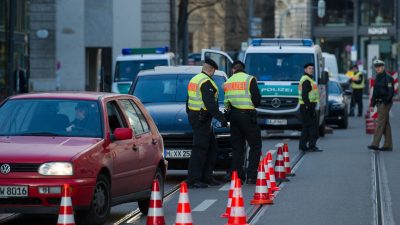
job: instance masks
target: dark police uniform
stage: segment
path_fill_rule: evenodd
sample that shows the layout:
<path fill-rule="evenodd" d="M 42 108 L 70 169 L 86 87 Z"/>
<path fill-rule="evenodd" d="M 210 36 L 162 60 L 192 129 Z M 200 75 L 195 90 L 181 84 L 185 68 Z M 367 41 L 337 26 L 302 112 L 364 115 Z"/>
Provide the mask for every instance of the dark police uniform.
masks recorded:
<path fill-rule="evenodd" d="M 213 117 L 220 121 L 222 126 L 227 126 L 227 121 L 223 115 L 219 110 L 218 99 L 218 88 L 212 79 L 205 72 L 201 72 L 192 78 L 189 83 L 188 88 L 187 113 L 189 122 L 193 130 L 193 146 L 188 168 L 188 184 L 190 188 L 204 188 L 208 186 L 208 184 L 213 185 L 219 184 L 213 178 L 213 171 L 217 156 L 217 145 L 211 122 Z M 217 69 L 217 65 L 214 61 L 206 60 L 205 63 L 210 65 Z"/>
<path fill-rule="evenodd" d="M 352 95 L 350 108 L 350 112 L 349 116 L 354 116 L 355 105 L 357 104 L 358 106 L 358 114 L 359 118 L 363 113 L 363 109 L 362 96 L 365 85 L 364 77 L 362 73 L 357 71 L 351 79 L 351 86 L 353 91 Z"/>
<path fill-rule="evenodd" d="M 245 179 L 244 170 L 244 163 L 245 143 L 246 139 L 250 147 L 249 156 L 249 162 L 247 170 L 247 183 L 256 183 L 258 165 L 260 158 L 262 144 L 260 128 L 258 127 L 257 120 L 257 113 L 255 108 L 260 105 L 261 97 L 256 79 L 252 76 L 248 75 L 242 71 L 236 71 L 227 81 L 224 85 L 225 98 L 224 101 L 225 107 L 230 109 L 230 126 L 232 150 L 232 170 L 238 172 L 239 177 L 243 180 Z"/>

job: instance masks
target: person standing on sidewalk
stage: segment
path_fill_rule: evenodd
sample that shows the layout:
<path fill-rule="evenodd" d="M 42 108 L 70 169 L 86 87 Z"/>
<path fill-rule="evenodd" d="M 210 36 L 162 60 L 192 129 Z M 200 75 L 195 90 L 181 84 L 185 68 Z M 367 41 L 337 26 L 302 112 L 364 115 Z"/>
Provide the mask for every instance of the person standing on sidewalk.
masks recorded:
<path fill-rule="evenodd" d="M 358 117 L 361 117 L 363 113 L 363 106 L 362 97 L 365 84 L 363 73 L 358 70 L 358 66 L 354 64 L 353 69 L 354 74 L 350 80 L 352 89 L 352 94 L 349 117 L 350 116 L 355 116 L 355 109 L 356 103 L 358 106 Z"/>
<path fill-rule="evenodd" d="M 314 69 L 314 63 L 308 63 L 304 65 L 304 74 L 301 78 L 298 87 L 299 99 L 302 124 L 302 129 L 300 138 L 299 143 L 299 150 L 303 151 L 318 152 L 324 151 L 315 146 L 319 135 L 318 132 L 318 117 L 316 111 L 316 107 L 319 102 L 319 94 L 317 85 L 313 79 Z"/>
<path fill-rule="evenodd" d="M 391 128 L 389 120 L 389 112 L 392 106 L 394 93 L 394 80 L 390 75 L 386 73 L 385 68 L 385 63 L 378 59 L 373 62 L 375 69 L 376 73 L 376 77 L 375 84 L 372 96 L 372 105 L 373 107 L 377 106 L 377 111 L 378 115 L 377 122 L 377 127 L 375 131 L 373 139 L 372 144 L 368 146 L 369 149 L 385 151 L 392 151 L 393 146 L 392 143 L 392 139 Z M 379 149 L 379 146 L 382 136 L 385 136 L 383 147 Z"/>
<path fill-rule="evenodd" d="M 261 97 L 256 78 L 245 73 L 245 65 L 240 61 L 235 61 L 232 66 L 232 76 L 224 83 L 224 91 L 225 95 L 224 102 L 225 107 L 230 111 L 230 126 L 232 150 L 232 171 L 237 171 L 240 179 L 244 182 L 245 178 L 244 166 L 245 142 L 247 141 L 250 147 L 248 168 L 246 170 L 247 177 L 246 184 L 255 184 L 257 180 L 257 170 L 261 152 L 262 145 L 261 132 L 257 122 L 257 112 L 255 108 L 260 105 Z"/>

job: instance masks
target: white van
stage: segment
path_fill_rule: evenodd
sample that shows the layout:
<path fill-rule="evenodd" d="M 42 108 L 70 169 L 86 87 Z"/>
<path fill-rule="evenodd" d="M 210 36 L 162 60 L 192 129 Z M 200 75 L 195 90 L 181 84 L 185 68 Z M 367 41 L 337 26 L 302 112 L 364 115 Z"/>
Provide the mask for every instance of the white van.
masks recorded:
<path fill-rule="evenodd" d="M 329 73 L 332 77 L 332 78 L 337 79 L 339 73 L 338 70 L 338 66 L 336 57 L 334 54 L 326 53 L 328 52 L 323 52 L 322 55 L 324 59 L 325 68 L 327 68 Z"/>
<path fill-rule="evenodd" d="M 157 66 L 171 66 L 175 65 L 175 55 L 168 51 L 168 47 L 162 47 L 158 48 L 126 48 L 122 49 L 122 55 L 118 56 L 116 60 L 115 72 L 113 78 L 112 88 L 112 92 L 116 93 L 127 94 L 132 83 L 139 71 L 148 69 L 152 69 Z"/>
<path fill-rule="evenodd" d="M 326 86 L 328 79 L 328 75 L 324 71 L 323 59 L 321 50 L 319 46 L 314 44 L 312 40 L 308 39 L 254 39 L 245 52 L 244 61 L 247 73 L 256 77 L 258 82 L 258 86 L 262 95 L 261 106 L 257 108 L 258 114 L 258 123 L 262 129 L 297 130 L 301 130 L 301 120 L 300 107 L 298 95 L 298 87 L 299 81 L 304 72 L 304 65 L 311 62 L 315 64 L 315 70 L 314 79 L 318 84 L 320 96 L 320 103 L 317 107 L 319 116 L 320 136 L 325 135 L 325 118 L 327 114 L 327 101 Z M 231 74 L 231 69 L 232 59 L 224 52 L 207 49 L 202 49 L 202 59 L 209 57 L 218 63 L 220 70 L 225 70 L 226 74 Z"/>

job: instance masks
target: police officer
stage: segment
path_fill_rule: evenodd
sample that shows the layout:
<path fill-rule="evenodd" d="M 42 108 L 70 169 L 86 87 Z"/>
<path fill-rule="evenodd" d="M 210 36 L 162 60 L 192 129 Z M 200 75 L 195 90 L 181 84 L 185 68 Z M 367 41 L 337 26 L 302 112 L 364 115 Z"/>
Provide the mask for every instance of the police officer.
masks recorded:
<path fill-rule="evenodd" d="M 213 170 L 217 156 L 217 145 L 213 130 L 211 123 L 213 117 L 221 122 L 221 126 L 225 127 L 227 126 L 227 122 L 223 114 L 219 111 L 218 98 L 218 89 L 216 84 L 211 78 L 218 67 L 216 63 L 212 60 L 207 58 L 202 68 L 202 72 L 194 76 L 190 81 L 188 87 L 187 112 L 189 122 L 193 130 L 193 146 L 188 168 L 188 181 L 187 181 L 189 188 L 205 188 L 209 185 L 219 185 L 220 183 L 213 178 Z"/>
<path fill-rule="evenodd" d="M 257 114 L 255 108 L 260 105 L 261 97 L 255 77 L 249 75 L 244 72 L 245 66 L 241 61 L 235 61 L 232 66 L 232 76 L 225 82 L 224 87 L 225 96 L 224 103 L 225 107 L 230 110 L 230 126 L 232 150 L 232 170 L 236 170 L 243 182 L 245 180 L 244 165 L 245 141 L 247 141 L 250 147 L 249 156 L 249 162 L 247 170 L 247 178 L 246 183 L 255 185 L 257 177 L 257 169 L 260 158 L 262 143 L 260 129 L 257 123 Z"/>
<path fill-rule="evenodd" d="M 373 139 L 372 144 L 368 146 L 369 149 L 385 151 L 392 151 L 392 141 L 391 128 L 389 120 L 389 112 L 391 108 L 393 103 L 392 99 L 394 95 L 394 81 L 392 77 L 386 73 L 385 68 L 385 63 L 380 60 L 376 60 L 373 62 L 375 69 L 376 73 L 376 77 L 375 84 L 372 96 L 372 105 L 373 107 L 377 106 L 378 116 L 377 123 L 377 127 L 375 131 Z M 382 148 L 379 148 L 379 144 L 381 140 L 383 134 L 385 137 L 384 143 Z"/>
<path fill-rule="evenodd" d="M 301 136 L 299 142 L 299 149 L 302 151 L 309 151 L 318 152 L 323 151 L 315 146 L 318 138 L 318 119 L 316 111 L 316 105 L 318 104 L 319 100 L 318 86 L 312 78 L 314 73 L 314 63 L 308 63 L 304 65 L 304 74 L 301 78 L 298 87 L 300 107 L 301 116 L 302 120 L 302 129 Z"/>
<path fill-rule="evenodd" d="M 358 66 L 354 64 L 353 69 L 354 74 L 350 80 L 352 89 L 353 91 L 352 95 L 350 108 L 350 112 L 349 116 L 354 116 L 355 105 L 357 104 L 358 106 L 358 117 L 361 117 L 363 113 L 363 109 L 362 96 L 365 85 L 364 77 L 362 73 L 363 72 L 358 71 Z"/>

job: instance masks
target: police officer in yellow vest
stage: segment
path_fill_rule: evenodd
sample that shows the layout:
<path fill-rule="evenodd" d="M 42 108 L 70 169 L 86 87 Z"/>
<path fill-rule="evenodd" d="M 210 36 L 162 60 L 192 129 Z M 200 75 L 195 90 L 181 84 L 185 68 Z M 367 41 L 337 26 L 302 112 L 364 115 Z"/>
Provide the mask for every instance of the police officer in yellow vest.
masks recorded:
<path fill-rule="evenodd" d="M 250 147 L 248 167 L 246 171 L 247 177 L 246 183 L 255 185 L 257 177 L 257 169 L 260 158 L 262 144 L 260 128 L 258 127 L 256 108 L 260 105 L 261 97 L 255 77 L 248 75 L 244 72 L 245 66 L 241 61 L 235 61 L 232 66 L 232 76 L 225 82 L 224 87 L 225 96 L 224 101 L 225 107 L 230 110 L 230 126 L 232 150 L 232 170 L 237 171 L 240 178 L 244 181 L 245 179 L 244 161 L 245 147 L 245 141 L 247 141 Z"/>
<path fill-rule="evenodd" d="M 358 106 L 358 116 L 361 117 L 363 113 L 363 109 L 362 96 L 365 85 L 364 77 L 362 73 L 363 72 L 358 71 L 358 68 L 356 64 L 353 68 L 354 74 L 350 80 L 352 89 L 353 91 L 352 95 L 350 108 L 350 112 L 349 116 L 354 116 L 355 105 L 357 104 Z"/>
<path fill-rule="evenodd" d="M 307 63 L 304 67 L 304 74 L 301 78 L 298 86 L 300 109 L 302 120 L 302 129 L 299 144 L 299 149 L 302 151 L 308 151 L 317 152 L 322 150 L 315 146 L 318 138 L 318 119 L 316 111 L 316 107 L 319 101 L 318 86 L 312 78 L 314 73 L 314 63 Z"/>
<path fill-rule="evenodd" d="M 202 72 L 194 76 L 190 81 L 188 85 L 188 95 L 186 111 L 187 111 L 189 122 L 193 130 L 193 146 L 188 168 L 188 179 L 187 181 L 189 188 L 205 188 L 211 185 L 213 186 L 221 184 L 213 178 L 213 171 L 217 156 L 217 146 L 215 137 L 211 123 L 213 117 L 221 122 L 221 126 L 226 127 L 227 125 L 227 121 L 224 116 L 219 110 L 218 99 L 218 87 L 212 79 L 212 77 L 218 67 L 216 63 L 212 60 L 207 58 L 202 68 Z"/>

